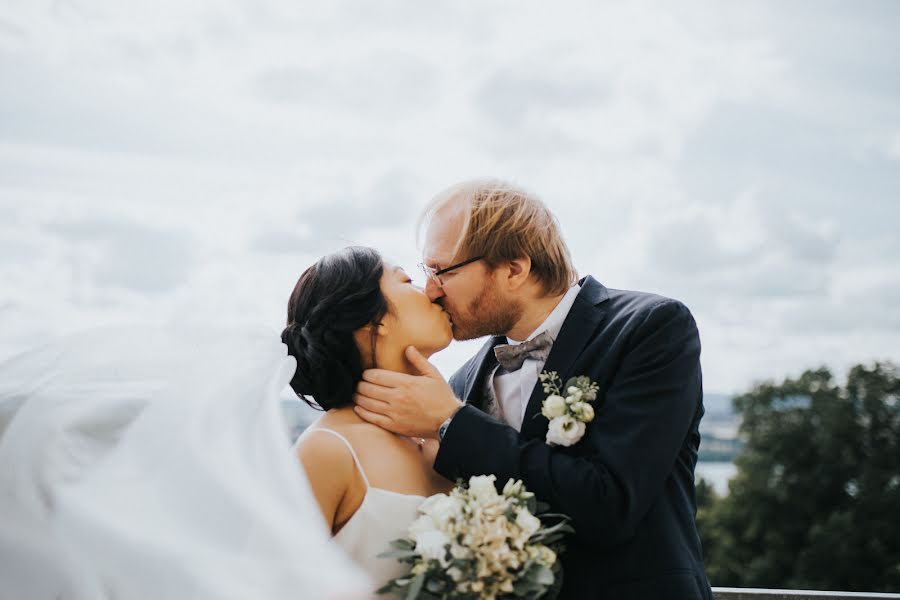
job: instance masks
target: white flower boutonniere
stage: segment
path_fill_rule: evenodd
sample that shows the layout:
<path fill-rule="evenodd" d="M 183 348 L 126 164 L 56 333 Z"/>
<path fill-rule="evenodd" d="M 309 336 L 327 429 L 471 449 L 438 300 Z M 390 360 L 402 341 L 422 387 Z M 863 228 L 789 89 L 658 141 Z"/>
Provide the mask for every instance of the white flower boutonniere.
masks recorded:
<path fill-rule="evenodd" d="M 570 378 L 563 389 L 557 371 L 544 371 L 538 376 L 548 397 L 542 403 L 542 415 L 550 421 L 546 439 L 549 445 L 570 446 L 578 442 L 584 435 L 587 423 L 591 422 L 595 416 L 593 407 L 590 403 L 596 399 L 599 386 L 584 376 Z"/>

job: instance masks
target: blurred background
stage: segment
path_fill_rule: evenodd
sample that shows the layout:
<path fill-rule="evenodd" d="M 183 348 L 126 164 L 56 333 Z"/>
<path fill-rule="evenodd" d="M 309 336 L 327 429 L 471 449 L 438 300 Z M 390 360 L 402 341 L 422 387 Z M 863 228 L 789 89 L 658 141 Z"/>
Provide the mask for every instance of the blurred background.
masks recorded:
<path fill-rule="evenodd" d="M 509 179 L 539 194 L 558 216 L 581 274 L 591 274 L 609 287 L 650 291 L 681 299 L 693 310 L 701 331 L 707 412 L 699 473 L 712 483 L 711 498 L 724 498 L 739 469 L 733 461 L 751 437 L 732 398 L 765 388 L 802 401 L 782 405 L 816 419 L 802 389 L 780 390 L 779 383 L 811 369 L 828 369 L 811 393 L 832 386 L 835 402 L 853 396 L 843 385 L 855 364 L 884 375 L 887 437 L 897 444 L 896 370 L 873 365 L 900 358 L 900 6 L 890 1 L 610 3 L 578 2 L 402 2 L 250 0 L 123 2 L 108 0 L 3 0 L 0 4 L 0 360 L 62 334 L 114 322 L 250 324 L 280 332 L 288 296 L 299 274 L 320 255 L 350 244 L 374 245 L 420 280 L 414 222 L 419 210 L 435 193 L 460 179 L 488 175 Z M 457 342 L 433 360 L 448 377 L 481 344 Z M 285 397 L 295 432 L 311 414 Z M 740 583 L 733 567 L 712 584 Z M 752 583 L 790 582 L 766 571 Z M 899 487 L 889 471 L 881 495 Z M 900 558 L 883 568 L 900 579 Z"/>

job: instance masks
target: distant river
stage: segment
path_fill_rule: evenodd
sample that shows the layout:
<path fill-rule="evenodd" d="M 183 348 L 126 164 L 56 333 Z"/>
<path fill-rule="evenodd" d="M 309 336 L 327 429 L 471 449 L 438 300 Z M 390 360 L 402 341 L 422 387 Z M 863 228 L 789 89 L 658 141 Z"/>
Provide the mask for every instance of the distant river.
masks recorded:
<path fill-rule="evenodd" d="M 736 473 L 736 466 L 730 462 L 704 462 L 702 461 L 697 464 L 695 472 L 695 479 L 699 481 L 700 477 L 713 485 L 713 487 L 720 496 L 726 495 L 728 491 L 727 483 Z"/>

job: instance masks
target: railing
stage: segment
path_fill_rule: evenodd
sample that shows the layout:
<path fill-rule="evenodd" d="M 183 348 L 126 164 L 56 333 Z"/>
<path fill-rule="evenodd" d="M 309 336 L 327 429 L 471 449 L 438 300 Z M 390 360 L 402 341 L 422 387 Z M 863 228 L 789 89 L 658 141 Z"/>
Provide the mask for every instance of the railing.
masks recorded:
<path fill-rule="evenodd" d="M 860 599 L 867 600 L 900 599 L 900 594 L 869 592 L 815 591 L 805 590 L 786 590 L 739 588 L 729 588 L 715 587 L 713 591 L 714 600 L 841 600 Z"/>

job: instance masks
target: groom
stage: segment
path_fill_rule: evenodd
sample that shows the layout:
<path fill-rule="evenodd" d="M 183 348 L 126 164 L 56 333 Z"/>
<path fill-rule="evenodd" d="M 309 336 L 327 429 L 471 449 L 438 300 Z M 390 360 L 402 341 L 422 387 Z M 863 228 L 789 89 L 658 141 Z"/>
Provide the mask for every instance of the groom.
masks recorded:
<path fill-rule="evenodd" d="M 554 217 L 538 198 L 505 182 L 488 180 L 460 183 L 437 196 L 422 218 L 428 222 L 425 244 L 426 294 L 449 314 L 457 341 L 491 335 L 480 351 L 453 375 L 448 386 L 437 370 L 411 347 L 406 356 L 422 375 L 414 376 L 373 369 L 365 372 L 356 392 L 356 411 L 365 419 L 400 434 L 441 440 L 433 468 L 449 480 L 494 473 L 500 488 L 509 478 L 520 479 L 539 499 L 572 518 L 575 530 L 561 559 L 564 570 L 562 598 L 711 600 L 695 520 L 694 470 L 700 440 L 698 425 L 703 414 L 699 334 L 689 310 L 680 302 L 651 294 L 610 289 L 588 275 L 576 282 L 576 273 Z M 544 371 L 557 371 L 563 382 L 574 376 L 586 376 L 599 384 L 594 417 L 579 440 L 569 446 L 547 444 L 548 419 L 540 412 L 545 394 L 537 376 Z"/>

